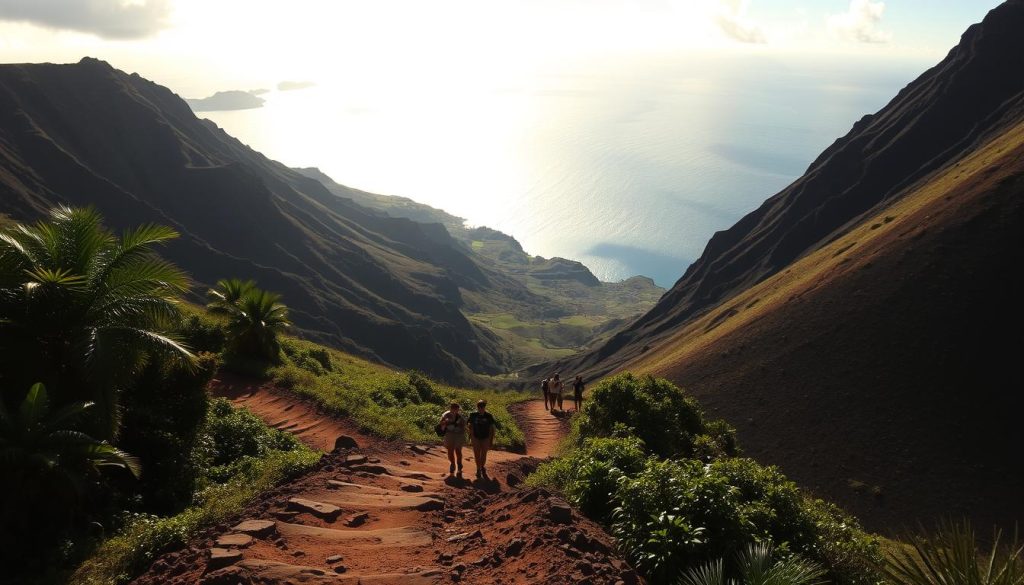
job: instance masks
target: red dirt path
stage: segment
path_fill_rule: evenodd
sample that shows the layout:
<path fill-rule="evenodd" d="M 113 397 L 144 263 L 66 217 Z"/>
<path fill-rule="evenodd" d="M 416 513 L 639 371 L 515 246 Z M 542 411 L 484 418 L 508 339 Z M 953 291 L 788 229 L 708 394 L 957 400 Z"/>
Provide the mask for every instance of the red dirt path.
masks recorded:
<path fill-rule="evenodd" d="M 315 449 L 333 449 L 337 437 L 345 434 L 359 442 L 356 451 L 328 453 L 317 469 L 260 497 L 239 517 L 205 532 L 184 550 L 164 555 L 134 582 L 140 585 L 199 583 L 205 585 L 268 584 L 428 584 L 454 582 L 497 584 L 557 583 L 628 584 L 641 582 L 631 567 L 615 554 L 612 541 L 599 527 L 544 490 L 518 488 L 523 476 L 554 450 L 565 431 L 565 422 L 544 410 L 542 401 L 525 402 L 512 410 L 526 436 L 527 455 L 493 450 L 487 464 L 492 480 L 472 480 L 449 476 L 446 456 L 439 446 L 391 442 L 359 432 L 351 421 L 326 415 L 285 391 L 250 384 L 232 377 L 218 376 L 210 391 L 254 412 L 271 425 L 291 432 Z M 475 474 L 471 448 L 464 449 L 466 478 Z M 242 520 L 265 520 L 257 527 L 239 525 Z"/>

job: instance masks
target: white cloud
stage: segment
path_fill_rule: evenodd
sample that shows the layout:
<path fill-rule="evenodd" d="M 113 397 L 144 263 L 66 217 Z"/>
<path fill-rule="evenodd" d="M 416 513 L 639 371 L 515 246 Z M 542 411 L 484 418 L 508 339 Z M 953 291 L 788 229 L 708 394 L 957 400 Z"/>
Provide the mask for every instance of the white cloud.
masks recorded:
<path fill-rule="evenodd" d="M 847 12 L 833 15 L 827 17 L 827 27 L 830 33 L 838 38 L 865 43 L 885 43 L 892 39 L 892 34 L 879 28 L 885 8 L 885 3 L 881 1 L 863 0 L 851 0 Z"/>
<path fill-rule="evenodd" d="M 735 40 L 746 43 L 765 43 L 767 40 L 763 31 L 759 26 L 749 20 L 746 15 L 749 4 L 749 0 L 720 0 L 717 12 L 715 16 L 715 22 L 723 33 Z"/>
<path fill-rule="evenodd" d="M 42 27 L 83 32 L 109 39 L 135 39 L 150 36 L 167 26 L 171 0 L 0 0 L 0 20 L 31 23 Z"/>

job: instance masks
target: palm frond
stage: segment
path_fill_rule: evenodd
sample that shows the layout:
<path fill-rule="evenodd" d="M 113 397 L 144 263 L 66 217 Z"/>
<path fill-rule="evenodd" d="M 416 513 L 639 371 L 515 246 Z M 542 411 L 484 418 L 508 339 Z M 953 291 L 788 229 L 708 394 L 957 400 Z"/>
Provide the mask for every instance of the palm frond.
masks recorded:
<path fill-rule="evenodd" d="M 20 405 L 19 410 L 20 424 L 28 428 L 35 427 L 41 419 L 45 418 L 49 411 L 49 399 L 45 386 L 40 383 L 35 383 L 30 389 Z"/>
<path fill-rule="evenodd" d="M 680 579 L 680 585 L 726 585 L 723 562 L 722 558 L 718 560 L 693 568 L 686 572 Z"/>
<path fill-rule="evenodd" d="M 884 570 L 887 578 L 895 585 L 1024 585 L 1024 545 L 1016 533 L 1009 544 L 1002 544 L 1002 534 L 997 530 L 994 535 L 991 551 L 985 557 L 987 562 L 979 563 L 982 555 L 978 548 L 975 534 L 969 522 L 958 523 L 942 520 L 932 535 L 928 535 L 922 528 L 918 534 L 908 535 L 904 540 L 910 544 L 910 549 L 902 549 L 889 553 Z"/>

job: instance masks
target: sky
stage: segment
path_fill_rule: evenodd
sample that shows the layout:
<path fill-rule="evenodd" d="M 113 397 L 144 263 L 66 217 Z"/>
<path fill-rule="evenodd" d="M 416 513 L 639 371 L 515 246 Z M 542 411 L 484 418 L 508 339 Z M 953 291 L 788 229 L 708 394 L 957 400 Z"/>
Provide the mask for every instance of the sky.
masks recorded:
<path fill-rule="evenodd" d="M 317 166 L 340 183 L 371 192 L 405 196 L 515 236 L 529 253 L 582 260 L 599 278 L 615 281 L 641 272 L 667 286 L 695 259 L 714 230 L 724 229 L 802 173 L 812 159 L 859 118 L 882 107 L 899 89 L 945 56 L 966 28 L 999 3 L 995 0 L 358 0 L 0 0 L 0 62 L 76 62 L 88 55 L 162 84 L 188 100 L 194 111 L 267 156 L 293 167 Z"/>
<path fill-rule="evenodd" d="M 355 85 L 385 93 L 423 84 L 478 84 L 528 73 L 555 62 L 616 58 L 621 55 L 750 52 L 937 61 L 958 39 L 963 30 L 999 3 L 994 0 L 292 0 L 285 2 L 261 0 L 0 0 L 0 59 L 4 62 L 73 62 L 88 54 L 171 87 L 185 97 L 203 98 L 217 91 L 269 87 L 282 82 Z"/>

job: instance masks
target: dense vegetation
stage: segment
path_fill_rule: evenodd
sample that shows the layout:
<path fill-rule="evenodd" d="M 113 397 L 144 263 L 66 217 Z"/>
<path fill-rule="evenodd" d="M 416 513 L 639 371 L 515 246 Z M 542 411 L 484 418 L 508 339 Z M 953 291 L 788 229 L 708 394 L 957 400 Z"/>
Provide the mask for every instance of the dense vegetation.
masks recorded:
<path fill-rule="evenodd" d="M 879 577 L 875 569 L 881 559 L 878 541 L 861 530 L 855 520 L 827 502 L 805 496 L 774 467 L 765 467 L 749 459 L 738 457 L 733 430 L 720 421 L 706 421 L 696 402 L 668 381 L 624 373 L 599 383 L 574 424 L 569 451 L 561 458 L 540 467 L 530 482 L 559 489 L 588 516 L 603 523 L 618 540 L 624 552 L 653 583 L 678 583 L 687 570 L 703 567 L 710 576 L 721 562 L 724 577 L 741 577 L 741 563 L 735 562 L 751 544 L 772 545 L 772 564 L 820 566 L 832 582 L 843 584 L 876 583 Z"/>
<path fill-rule="evenodd" d="M 260 377 L 315 400 L 329 410 L 354 417 L 366 430 L 388 437 L 422 441 L 437 440 L 430 430 L 451 399 L 468 405 L 483 396 L 499 421 L 498 444 L 520 447 L 524 440 L 506 407 L 523 396 L 510 393 L 475 392 L 437 385 L 418 373 L 399 373 L 317 345 L 282 336 L 289 326 L 288 312 L 279 295 L 259 289 L 253 281 L 224 279 L 212 291 L 206 312 L 181 302 L 189 283 L 183 271 L 156 256 L 152 248 L 178 236 L 162 226 L 142 226 L 118 236 L 104 228 L 94 209 L 58 208 L 46 220 L 31 226 L 10 225 L 0 233 L 0 455 L 5 463 L 5 481 L 0 484 L 0 510 L 3 520 L 0 548 L 22 559 L 10 578 L 18 582 L 56 583 L 71 575 L 74 583 L 126 583 L 162 552 L 181 545 L 200 530 L 238 512 L 258 493 L 314 465 L 320 458 L 290 435 L 269 428 L 256 416 L 209 397 L 206 386 L 221 367 Z"/>
<path fill-rule="evenodd" d="M 240 301 L 241 310 L 252 315 L 249 295 L 258 300 L 256 320 L 278 327 L 270 333 L 229 320 L 226 327 L 213 326 L 196 316 L 183 316 L 180 301 L 189 284 L 183 271 L 156 256 L 152 248 L 178 236 L 167 227 L 146 225 L 116 235 L 103 227 L 100 215 L 93 209 L 58 208 L 38 224 L 9 226 L 0 233 L 0 453 L 5 466 L 5 480 L 0 483 L 0 510 L 3 520 L 0 548 L 21 561 L 4 576 L 18 582 L 59 582 L 81 558 L 91 557 L 74 576 L 75 583 L 114 583 L 126 581 L 158 552 L 180 544 L 200 528 L 236 511 L 257 492 L 315 463 L 320 457 L 285 434 L 268 428 L 252 414 L 232 410 L 226 401 L 210 402 L 205 387 L 221 363 L 223 349 L 268 360 L 286 313 L 275 297 L 252 287 Z"/>

